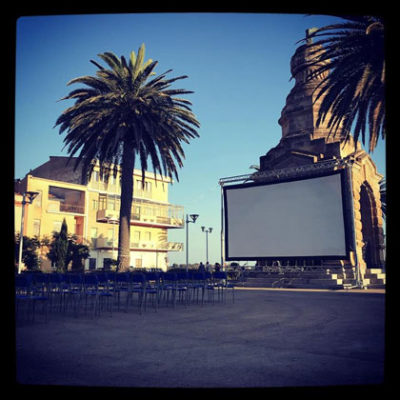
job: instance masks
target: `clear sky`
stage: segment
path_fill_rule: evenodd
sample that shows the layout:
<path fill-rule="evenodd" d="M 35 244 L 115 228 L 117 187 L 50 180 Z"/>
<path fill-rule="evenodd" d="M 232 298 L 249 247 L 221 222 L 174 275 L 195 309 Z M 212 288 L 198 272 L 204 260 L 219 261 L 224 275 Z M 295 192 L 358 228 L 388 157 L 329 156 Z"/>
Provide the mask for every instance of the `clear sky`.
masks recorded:
<path fill-rule="evenodd" d="M 259 158 L 280 142 L 281 130 L 278 121 L 287 96 L 295 83 L 290 78 L 290 60 L 307 28 L 323 26 L 341 20 L 333 17 L 318 15 L 263 13 L 151 13 L 146 14 L 111 14 L 38 16 L 20 17 L 16 24 L 15 144 L 15 178 L 22 178 L 30 170 L 47 161 L 51 155 L 67 155 L 63 149 L 63 140 L 54 124 L 60 113 L 73 103 L 57 101 L 79 85 L 66 86 L 68 81 L 79 76 L 95 74 L 96 68 L 89 60 L 101 61 L 97 55 L 107 51 L 126 56 L 134 49 L 135 53 L 143 42 L 146 47 L 146 57 L 160 62 L 155 69 L 157 74 L 173 68 L 169 76 L 188 75 L 187 79 L 177 81 L 174 87 L 194 90 L 194 94 L 184 96 L 194 104 L 192 109 L 201 125 L 199 138 L 184 146 L 186 160 L 179 174 L 179 180 L 170 187 L 169 201 L 184 206 L 186 212 L 200 214 L 196 224 L 189 224 L 190 235 L 189 262 L 205 262 L 206 234 L 201 231 L 201 226 L 212 227 L 213 231 L 209 236 L 209 262 L 220 262 L 221 200 L 219 178 L 251 173 L 250 165 L 259 164 Z M 380 141 L 372 156 L 380 173 L 385 175 L 385 142 Z M 185 229 L 169 230 L 169 241 L 185 242 Z M 180 253 L 170 252 L 170 262 L 185 263 L 186 251 Z"/>

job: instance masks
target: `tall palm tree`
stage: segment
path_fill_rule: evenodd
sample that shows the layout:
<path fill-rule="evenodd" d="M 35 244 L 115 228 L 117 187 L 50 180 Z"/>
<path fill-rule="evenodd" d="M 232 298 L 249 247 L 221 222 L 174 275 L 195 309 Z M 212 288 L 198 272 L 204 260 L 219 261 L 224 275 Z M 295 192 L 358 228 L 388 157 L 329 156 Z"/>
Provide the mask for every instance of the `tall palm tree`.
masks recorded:
<path fill-rule="evenodd" d="M 129 267 L 130 251 L 130 222 L 133 191 L 133 172 L 136 158 L 140 161 L 143 186 L 149 158 L 154 172 L 179 180 L 176 167 L 183 167 L 184 152 L 181 143 L 199 136 L 196 130 L 200 125 L 190 107 L 192 102 L 175 96 L 194 92 L 181 89 L 169 89 L 170 85 L 177 80 L 187 78 L 186 74 L 170 79 L 165 79 L 170 70 L 149 80 L 158 62 L 150 59 L 144 63 L 145 46 L 141 45 L 137 54 L 131 52 L 129 62 L 122 55 L 120 59 L 110 51 L 98 55 L 107 64 L 108 69 L 94 61 L 90 60 L 98 69 L 95 76 L 84 76 L 71 80 L 68 85 L 79 83 L 87 86 L 71 91 L 64 99 L 75 99 L 75 104 L 64 111 L 57 120 L 55 126 L 59 125 L 59 133 L 66 131 L 64 142 L 71 159 L 79 152 L 74 167 L 82 166 L 83 179 L 89 179 L 96 163 L 100 164 L 100 173 L 107 180 L 111 173 L 116 178 L 118 165 L 121 169 L 121 195 L 118 256 L 119 266 L 123 271 Z"/>
<path fill-rule="evenodd" d="M 317 123 L 317 126 L 324 122 L 329 115 L 328 125 L 333 133 L 340 129 L 348 136 L 353 127 L 353 135 L 356 143 L 360 135 L 364 145 L 366 141 L 366 131 L 368 125 L 369 137 L 368 144 L 370 153 L 374 149 L 380 136 L 384 139 L 385 135 L 385 67 L 384 44 L 384 23 L 383 18 L 376 16 L 340 16 L 345 22 L 323 27 L 316 29 L 305 39 L 311 46 L 315 46 L 314 57 L 307 65 L 315 68 L 309 78 L 313 79 L 316 75 L 322 78 L 316 89 L 316 101 L 322 97 Z M 310 43 L 312 38 L 320 39 L 313 44 Z M 318 45 L 323 45 L 325 52 L 319 50 Z"/>

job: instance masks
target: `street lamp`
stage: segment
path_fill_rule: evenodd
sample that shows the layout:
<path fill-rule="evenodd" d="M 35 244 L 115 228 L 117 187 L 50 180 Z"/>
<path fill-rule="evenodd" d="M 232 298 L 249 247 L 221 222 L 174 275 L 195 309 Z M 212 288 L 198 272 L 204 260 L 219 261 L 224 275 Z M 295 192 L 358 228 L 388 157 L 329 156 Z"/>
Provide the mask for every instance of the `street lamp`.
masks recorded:
<path fill-rule="evenodd" d="M 25 208 L 25 204 L 32 204 L 33 201 L 39 193 L 39 192 L 28 191 L 23 193 L 22 207 L 21 224 L 20 234 L 19 253 L 18 270 L 18 274 L 22 273 L 21 272 L 22 266 L 22 258 L 23 242 L 24 220 Z"/>
<path fill-rule="evenodd" d="M 206 261 L 208 264 L 208 233 L 212 233 L 212 229 L 214 228 L 210 227 L 207 229 L 206 230 L 204 226 L 201 227 L 203 233 L 204 231 L 206 234 Z"/>
<path fill-rule="evenodd" d="M 188 253 L 189 245 L 189 231 L 188 226 L 189 228 L 189 223 L 195 223 L 197 219 L 200 216 L 197 214 L 189 214 L 191 215 L 186 214 L 186 271 L 188 271 L 188 261 L 189 251 Z M 189 216 L 190 218 L 192 220 L 189 220 Z"/>

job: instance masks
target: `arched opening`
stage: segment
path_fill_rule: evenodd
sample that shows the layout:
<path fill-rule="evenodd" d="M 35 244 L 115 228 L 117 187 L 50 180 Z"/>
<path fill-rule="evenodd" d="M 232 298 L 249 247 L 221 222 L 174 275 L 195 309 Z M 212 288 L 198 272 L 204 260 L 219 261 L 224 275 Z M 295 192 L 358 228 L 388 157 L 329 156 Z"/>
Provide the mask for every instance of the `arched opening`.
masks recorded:
<path fill-rule="evenodd" d="M 365 261 L 367 268 L 376 268 L 379 263 L 379 256 L 377 251 L 379 243 L 378 242 L 378 238 L 376 222 L 376 204 L 372 190 L 368 183 L 364 182 L 361 186 L 360 195 L 360 208 L 362 228 L 362 234 L 364 243 L 362 252 L 364 261 Z"/>

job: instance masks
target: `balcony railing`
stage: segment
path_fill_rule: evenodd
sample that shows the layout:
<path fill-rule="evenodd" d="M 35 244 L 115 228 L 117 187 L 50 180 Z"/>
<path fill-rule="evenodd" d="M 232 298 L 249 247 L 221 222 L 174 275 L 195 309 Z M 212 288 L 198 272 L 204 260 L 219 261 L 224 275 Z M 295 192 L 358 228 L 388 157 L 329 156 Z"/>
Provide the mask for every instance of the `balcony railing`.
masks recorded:
<path fill-rule="evenodd" d="M 184 219 L 183 214 L 184 208 L 181 206 L 135 200 L 132 205 L 131 220 L 131 224 L 142 225 L 153 225 L 162 227 L 179 228 L 183 228 L 184 224 Z M 97 210 L 97 221 L 102 222 L 119 221 L 119 211 L 108 209 Z"/>
<path fill-rule="evenodd" d="M 183 243 L 175 242 L 162 242 L 142 241 L 137 242 L 131 242 L 130 247 L 131 250 L 139 250 L 162 251 L 183 251 Z M 104 248 L 111 249 L 113 246 L 116 250 L 118 245 L 117 240 L 114 240 L 114 247 L 113 245 L 113 241 L 110 239 L 102 237 L 98 237 L 97 239 L 93 239 L 94 248 L 101 249 L 106 249 Z"/>
<path fill-rule="evenodd" d="M 106 183 L 102 181 L 91 181 L 88 185 L 89 188 L 94 189 L 100 191 L 109 192 L 120 194 L 121 192 L 121 188 L 119 183 L 111 183 L 111 180 L 107 183 Z M 153 192 L 150 190 L 146 190 L 141 188 L 135 187 L 134 190 L 134 196 L 137 197 L 149 199 L 153 199 Z"/>
<path fill-rule="evenodd" d="M 48 212 L 63 212 L 77 214 L 84 214 L 85 210 L 83 205 L 71 204 L 53 200 L 51 202 L 49 199 L 47 209 Z"/>
<path fill-rule="evenodd" d="M 107 209 L 101 209 L 103 210 L 98 210 L 96 216 L 97 222 L 104 222 L 115 221 L 119 221 L 119 212 L 115 210 Z"/>

